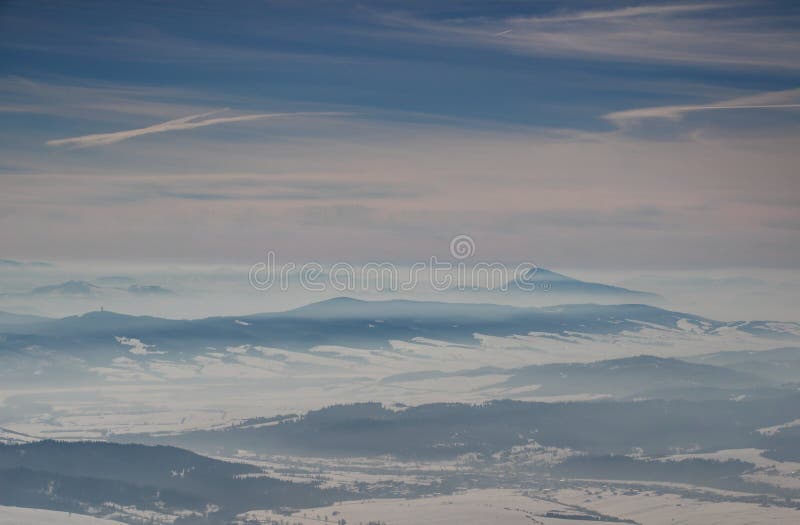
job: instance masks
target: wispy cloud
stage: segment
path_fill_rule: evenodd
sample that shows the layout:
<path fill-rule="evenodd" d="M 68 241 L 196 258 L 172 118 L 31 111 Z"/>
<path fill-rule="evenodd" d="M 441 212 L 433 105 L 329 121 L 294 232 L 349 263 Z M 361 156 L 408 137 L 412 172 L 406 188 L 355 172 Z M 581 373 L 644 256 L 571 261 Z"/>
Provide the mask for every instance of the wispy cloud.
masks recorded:
<path fill-rule="evenodd" d="M 602 117 L 620 126 L 646 119 L 667 119 L 676 120 L 689 113 L 701 111 L 720 110 L 767 109 L 795 109 L 800 108 L 800 89 L 778 91 L 762 93 L 754 95 L 724 100 L 710 104 L 676 105 L 658 106 L 619 111 L 606 114 Z"/>
<path fill-rule="evenodd" d="M 435 20 L 393 14 L 383 17 L 383 23 L 406 31 L 405 36 L 416 39 L 426 39 L 441 44 L 464 46 L 489 46 L 537 56 L 558 56 L 653 63 L 698 64 L 740 68 L 744 67 L 800 69 L 800 34 L 791 24 L 798 19 L 795 13 L 772 14 L 751 12 L 758 3 L 709 3 L 644 5 L 615 9 L 584 11 L 563 11 L 537 16 L 484 17 Z"/>
<path fill-rule="evenodd" d="M 141 128 L 109 133 L 87 135 L 47 141 L 48 146 L 69 146 L 77 148 L 92 147 L 111 144 L 132 138 L 148 134 L 187 130 L 221 124 L 245 122 L 258 120 L 282 118 L 312 117 L 325 116 L 342 116 L 348 114 L 341 112 L 305 112 L 248 114 L 232 116 L 211 117 L 227 110 L 228 108 L 180 118 Z"/>
<path fill-rule="evenodd" d="M 636 17 L 654 15 L 660 15 L 695 12 L 721 8 L 730 6 L 730 4 L 720 3 L 698 3 L 694 4 L 659 5 L 649 6 L 634 6 L 616 9 L 584 11 L 561 15 L 542 17 L 533 17 L 517 18 L 516 21 L 539 22 L 564 22 L 573 21 Z"/>

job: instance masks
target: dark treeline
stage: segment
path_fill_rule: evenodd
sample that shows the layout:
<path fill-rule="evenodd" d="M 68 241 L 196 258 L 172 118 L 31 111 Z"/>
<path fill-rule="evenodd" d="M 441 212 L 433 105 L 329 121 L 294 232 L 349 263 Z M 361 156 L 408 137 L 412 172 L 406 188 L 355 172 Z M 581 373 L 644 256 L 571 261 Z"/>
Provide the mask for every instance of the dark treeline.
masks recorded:
<path fill-rule="evenodd" d="M 783 397 L 745 400 L 677 401 L 652 400 L 633 402 L 609 401 L 549 403 L 496 401 L 478 405 L 456 404 L 431 404 L 394 411 L 374 403 L 335 406 L 310 412 L 304 416 L 269 426 L 241 425 L 222 430 L 190 432 L 175 436 L 155 438 L 140 435 L 136 438 L 181 446 L 209 453 L 228 453 L 241 449 L 267 454 L 354 456 L 391 454 L 398 457 L 426 459 L 451 458 L 464 453 L 491 454 L 532 441 L 548 446 L 567 448 L 594 454 L 625 454 L 639 448 L 649 455 L 671 454 L 678 450 L 713 450 L 762 446 L 767 438 L 755 430 L 800 418 L 800 394 L 783 395 Z"/>
<path fill-rule="evenodd" d="M 0 445 L 0 504 L 43 508 L 86 513 L 89 507 L 98 507 L 108 503 L 167 513 L 182 510 L 193 511 L 195 515 L 185 517 L 184 521 L 192 523 L 224 523 L 236 514 L 255 508 L 276 508 L 290 506 L 326 505 L 347 497 L 348 493 L 338 490 L 324 490 L 312 483 L 296 483 L 260 476 L 260 469 L 250 465 L 215 460 L 173 447 L 91 442 L 77 442 L 43 441 L 24 445 Z M 210 518 L 205 516 L 209 505 L 219 508 Z"/>

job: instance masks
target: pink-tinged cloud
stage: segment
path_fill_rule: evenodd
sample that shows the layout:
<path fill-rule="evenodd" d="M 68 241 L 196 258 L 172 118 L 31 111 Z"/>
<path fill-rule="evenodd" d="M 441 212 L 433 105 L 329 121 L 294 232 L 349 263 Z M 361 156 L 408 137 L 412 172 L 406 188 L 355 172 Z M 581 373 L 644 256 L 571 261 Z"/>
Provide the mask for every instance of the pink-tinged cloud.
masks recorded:
<path fill-rule="evenodd" d="M 700 111 L 726 110 L 763 109 L 795 109 L 800 108 L 800 89 L 787 90 L 761 93 L 749 96 L 725 100 L 710 104 L 682 105 L 671 105 L 640 108 L 609 113 L 604 115 L 605 119 L 620 125 L 624 123 L 646 119 L 678 119 L 688 113 Z"/>

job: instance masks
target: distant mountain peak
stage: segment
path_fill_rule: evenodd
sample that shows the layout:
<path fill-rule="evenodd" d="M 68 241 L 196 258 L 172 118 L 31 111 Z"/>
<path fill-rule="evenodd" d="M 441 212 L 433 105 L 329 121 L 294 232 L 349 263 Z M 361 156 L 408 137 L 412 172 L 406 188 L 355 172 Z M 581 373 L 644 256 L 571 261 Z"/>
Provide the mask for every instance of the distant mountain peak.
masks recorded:
<path fill-rule="evenodd" d="M 532 268 L 516 278 L 509 283 L 509 289 L 521 291 L 534 291 L 556 295 L 565 295 L 591 297 L 603 297 L 628 298 L 635 297 L 645 299 L 660 299 L 659 295 L 649 292 L 633 290 L 617 286 L 580 280 L 545 268 Z"/>
<path fill-rule="evenodd" d="M 143 285 L 133 284 L 127 288 L 127 292 L 137 295 L 172 295 L 175 293 L 173 291 L 167 288 L 157 285 Z"/>
<path fill-rule="evenodd" d="M 101 288 L 87 281 L 73 280 L 58 284 L 41 286 L 33 289 L 31 293 L 39 295 L 49 294 L 56 295 L 81 295 L 85 296 L 94 295 Z"/>
<path fill-rule="evenodd" d="M 547 279 L 557 281 L 567 281 L 580 282 L 576 279 L 544 268 L 531 268 L 521 276 L 522 279 L 529 280 L 542 280 Z"/>
<path fill-rule="evenodd" d="M 38 261 L 23 261 L 8 259 L 0 259 L 0 267 L 18 268 L 31 267 L 49 267 L 54 266 L 50 263 Z"/>

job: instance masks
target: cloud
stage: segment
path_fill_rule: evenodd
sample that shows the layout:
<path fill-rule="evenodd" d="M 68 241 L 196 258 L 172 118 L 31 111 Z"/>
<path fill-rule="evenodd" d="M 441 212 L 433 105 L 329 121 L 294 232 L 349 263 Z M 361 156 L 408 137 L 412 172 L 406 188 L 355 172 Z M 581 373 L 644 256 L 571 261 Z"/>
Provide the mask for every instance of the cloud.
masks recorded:
<path fill-rule="evenodd" d="M 518 18 L 517 21 L 540 22 L 565 22 L 585 20 L 591 20 L 636 17 L 654 15 L 662 15 L 680 13 L 684 13 L 722 8 L 731 6 L 730 4 L 716 3 L 699 3 L 697 4 L 657 5 L 653 6 L 635 6 L 616 9 L 606 10 L 583 11 L 564 15 L 545 17 L 532 17 Z"/>
<path fill-rule="evenodd" d="M 331 205 L 308 206 L 304 209 L 302 214 L 301 223 L 306 226 L 316 226 L 351 227 L 355 226 L 364 227 L 380 227 L 386 225 L 386 219 L 381 217 L 374 208 L 358 204 L 337 204 Z"/>
<path fill-rule="evenodd" d="M 800 252 L 797 229 L 769 227 L 768 221 L 784 221 L 798 218 L 796 169 L 800 156 L 796 135 L 743 126 L 743 132 L 711 137 L 701 134 L 689 140 L 644 140 L 626 133 L 606 132 L 580 136 L 532 134 L 509 130 L 423 128 L 416 123 L 374 122 L 353 118 L 344 125 L 369 129 L 369 141 L 338 126 L 334 140 L 327 134 L 276 141 L 230 141 L 220 147 L 208 136 L 184 145 L 155 141 L 144 158 L 128 148 L 114 148 L 113 164 L 87 164 L 86 172 L 61 172 L 60 159 L 42 155 L 41 168 L 4 178 L 0 209 L 8 212 L 0 229 L 0 243 L 18 258 L 114 258 L 134 260 L 217 261 L 220 255 L 251 264 L 254 250 L 273 249 L 292 260 L 425 260 L 433 254 L 445 254 L 453 232 L 468 232 L 479 244 L 479 255 L 487 260 L 532 260 L 547 267 L 582 266 L 589 260 L 594 268 L 700 268 L 735 266 L 796 266 Z M 787 103 L 788 97 L 774 94 L 758 94 L 739 104 Z M 690 100 L 708 105 L 733 98 L 728 94 Z M 386 197 L 365 200 L 364 193 Z M 610 110 L 592 112 L 595 118 Z"/>
<path fill-rule="evenodd" d="M 766 109 L 793 109 L 800 108 L 800 89 L 788 90 L 762 93 L 750 96 L 729 99 L 710 104 L 680 105 L 672 105 L 641 108 L 608 113 L 602 117 L 620 126 L 645 119 L 667 119 L 676 120 L 688 113 L 700 111 L 719 110 Z"/>
<path fill-rule="evenodd" d="M 303 112 L 281 113 L 265 113 L 209 118 L 226 110 L 228 108 L 180 118 L 142 128 L 116 132 L 81 136 L 47 141 L 48 146 L 70 146 L 78 148 L 92 147 L 111 144 L 136 137 L 149 134 L 192 129 L 221 124 L 244 122 L 266 119 L 324 116 L 342 116 L 348 114 L 341 112 Z"/>
<path fill-rule="evenodd" d="M 149 350 L 149 348 L 152 348 L 156 345 L 149 345 L 142 342 L 139 339 L 115 336 L 115 339 L 121 344 L 130 347 L 129 352 L 135 355 L 144 355 L 163 354 L 166 352 Z"/>
<path fill-rule="evenodd" d="M 772 68 L 793 70 L 800 68 L 800 39 L 790 20 L 797 20 L 796 15 L 788 13 L 778 15 L 767 12 L 753 13 L 758 4 L 736 3 L 697 3 L 689 4 L 645 5 L 616 9 L 590 11 L 558 12 L 543 16 L 508 16 L 463 18 L 440 20 L 393 14 L 382 17 L 384 23 L 398 30 L 393 34 L 416 40 L 423 39 L 440 45 L 493 47 L 519 54 L 637 62 L 703 65 L 731 68 Z"/>
<path fill-rule="evenodd" d="M 141 195 L 145 197 L 164 197 L 176 199 L 200 201 L 228 201 L 232 200 L 253 201 L 299 201 L 314 200 L 325 201 L 339 199 L 390 199 L 411 198 L 417 195 L 412 190 L 387 184 L 341 180 L 331 182 L 314 178 L 302 178 L 297 180 L 281 181 L 273 179 L 268 181 L 262 180 L 256 188 L 251 185 L 231 183 L 225 190 L 216 188 L 183 190 L 179 188 L 167 189 L 151 195 Z"/>

